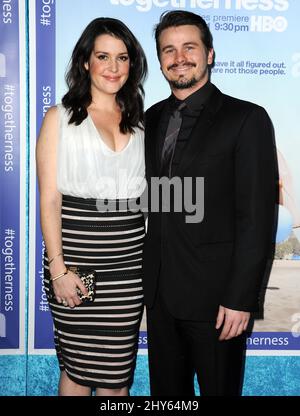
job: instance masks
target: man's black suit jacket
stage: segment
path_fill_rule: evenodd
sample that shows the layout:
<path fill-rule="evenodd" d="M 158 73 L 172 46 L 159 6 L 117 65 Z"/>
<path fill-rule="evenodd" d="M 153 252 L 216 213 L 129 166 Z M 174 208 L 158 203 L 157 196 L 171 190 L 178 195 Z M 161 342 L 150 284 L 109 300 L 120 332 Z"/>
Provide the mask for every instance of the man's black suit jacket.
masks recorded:
<path fill-rule="evenodd" d="M 265 110 L 260 106 L 225 95 L 215 88 L 196 123 L 173 176 L 181 177 L 204 177 L 204 219 L 199 223 L 186 223 L 187 212 L 148 212 L 148 228 L 144 248 L 143 279 L 145 302 L 149 308 L 153 305 L 158 284 L 161 293 L 171 313 L 179 319 L 207 321 L 216 319 L 219 305 L 236 310 L 245 311 L 254 311 L 258 309 L 261 286 L 272 257 L 276 218 L 276 209 L 278 177 L 275 145 L 272 124 Z M 166 107 L 166 99 L 151 107 L 146 113 L 145 142 L 146 177 L 150 191 L 152 177 L 159 177 L 160 157 L 158 149 L 163 133 L 160 127 L 160 118 Z"/>

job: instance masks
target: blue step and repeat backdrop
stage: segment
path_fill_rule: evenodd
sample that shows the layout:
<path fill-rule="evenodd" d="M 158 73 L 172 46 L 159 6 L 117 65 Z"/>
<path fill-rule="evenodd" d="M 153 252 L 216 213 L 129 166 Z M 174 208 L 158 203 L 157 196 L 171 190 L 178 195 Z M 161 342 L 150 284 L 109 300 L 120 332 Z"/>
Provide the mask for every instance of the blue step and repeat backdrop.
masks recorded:
<path fill-rule="evenodd" d="M 59 102 L 66 90 L 64 75 L 74 46 L 83 29 L 94 17 L 109 16 L 123 20 L 137 36 L 146 52 L 149 66 L 149 75 L 145 85 L 146 97 L 145 108 L 169 95 L 169 88 L 161 73 L 156 56 L 153 29 L 163 11 L 174 9 L 185 9 L 199 14 L 207 21 L 213 34 L 216 57 L 215 65 L 212 71 L 212 81 L 225 93 L 260 104 L 267 109 L 275 128 L 280 175 L 280 199 L 276 257 L 266 293 L 265 319 L 256 321 L 252 335 L 248 339 L 244 395 L 300 395 L 300 148 L 300 25 L 300 1 L 296 0 L 50 0 L 0 0 L 0 116 L 1 162 L 0 236 L 1 240 L 0 323 L 0 395 L 56 395 L 59 373 L 53 347 L 52 324 L 44 289 L 42 284 L 44 243 L 41 234 L 35 164 L 35 144 L 42 120 L 49 107 Z M 144 318 L 141 327 L 136 374 L 130 395 L 149 395 L 149 382 L 147 363 L 147 334 Z"/>

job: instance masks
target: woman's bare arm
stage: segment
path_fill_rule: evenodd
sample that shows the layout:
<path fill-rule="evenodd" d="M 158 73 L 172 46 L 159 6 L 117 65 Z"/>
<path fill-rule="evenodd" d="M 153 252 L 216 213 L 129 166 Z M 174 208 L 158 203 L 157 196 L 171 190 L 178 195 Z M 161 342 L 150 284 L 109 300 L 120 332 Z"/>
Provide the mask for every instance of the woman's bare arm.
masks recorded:
<path fill-rule="evenodd" d="M 49 260 L 54 258 L 49 267 L 52 278 L 67 270 L 64 261 L 63 256 L 57 256 L 62 250 L 61 208 L 62 204 L 62 196 L 57 187 L 57 160 L 58 138 L 58 112 L 57 107 L 53 107 L 48 110 L 45 116 L 37 143 L 36 152 L 37 169 L 40 197 L 40 206 L 41 226 Z M 72 307 L 81 303 L 76 293 L 76 285 L 84 292 L 87 292 L 80 279 L 73 273 L 69 271 L 68 274 L 54 281 L 53 284 L 57 300 L 66 299 L 70 307 Z"/>

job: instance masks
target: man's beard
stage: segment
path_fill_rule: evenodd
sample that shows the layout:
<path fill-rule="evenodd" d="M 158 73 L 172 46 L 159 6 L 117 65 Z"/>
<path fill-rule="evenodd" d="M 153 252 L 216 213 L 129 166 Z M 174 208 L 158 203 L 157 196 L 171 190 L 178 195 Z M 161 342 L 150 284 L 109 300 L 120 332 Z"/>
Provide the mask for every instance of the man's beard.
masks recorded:
<path fill-rule="evenodd" d="M 179 89 L 179 90 L 192 88 L 193 87 L 197 84 L 199 80 L 198 80 L 194 77 L 193 77 L 189 80 L 182 81 L 178 80 L 168 80 L 169 83 L 172 89 Z"/>
<path fill-rule="evenodd" d="M 190 80 L 183 80 L 184 76 L 181 75 L 178 80 L 172 80 L 168 79 L 166 75 L 165 76 L 166 80 L 168 81 L 171 88 L 174 89 L 181 89 L 179 90 L 188 89 L 194 87 L 199 81 L 201 77 L 200 76 L 198 80 L 194 75 Z M 196 67 L 196 64 L 191 62 L 187 62 L 186 61 L 185 66 L 192 67 Z M 174 65 L 170 65 L 167 69 L 168 71 L 174 68 L 178 67 L 178 64 L 172 64 Z"/>

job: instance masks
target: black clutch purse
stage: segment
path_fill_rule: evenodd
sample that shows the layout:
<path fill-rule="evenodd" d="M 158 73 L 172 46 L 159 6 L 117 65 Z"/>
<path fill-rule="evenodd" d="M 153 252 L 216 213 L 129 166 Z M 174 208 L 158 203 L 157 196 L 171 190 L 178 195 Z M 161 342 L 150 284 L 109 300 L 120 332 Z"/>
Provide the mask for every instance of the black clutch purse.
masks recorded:
<path fill-rule="evenodd" d="M 78 287 L 77 290 L 77 294 L 80 299 L 83 303 L 88 302 L 93 302 L 95 298 L 96 290 L 96 271 L 92 269 L 81 266 L 69 266 L 68 269 L 77 275 L 81 280 L 84 285 L 88 290 L 88 294 L 84 295 Z M 49 294 L 50 298 L 55 298 L 52 282 L 50 278 Z"/>

